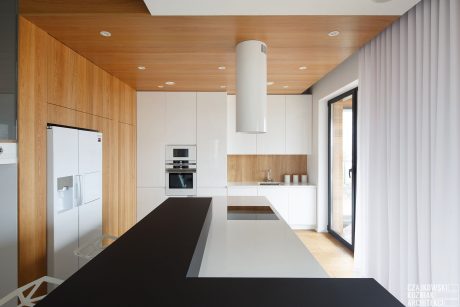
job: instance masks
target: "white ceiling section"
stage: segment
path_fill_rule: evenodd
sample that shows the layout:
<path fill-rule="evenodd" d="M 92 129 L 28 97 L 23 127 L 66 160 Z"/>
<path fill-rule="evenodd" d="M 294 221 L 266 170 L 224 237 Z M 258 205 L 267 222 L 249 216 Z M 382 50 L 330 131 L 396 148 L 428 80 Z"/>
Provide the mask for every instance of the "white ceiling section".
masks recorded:
<path fill-rule="evenodd" d="M 144 0 L 151 14 L 155 16 L 205 16 L 214 15 L 218 16 L 231 15 L 341 15 L 402 15 L 421 0 Z"/>

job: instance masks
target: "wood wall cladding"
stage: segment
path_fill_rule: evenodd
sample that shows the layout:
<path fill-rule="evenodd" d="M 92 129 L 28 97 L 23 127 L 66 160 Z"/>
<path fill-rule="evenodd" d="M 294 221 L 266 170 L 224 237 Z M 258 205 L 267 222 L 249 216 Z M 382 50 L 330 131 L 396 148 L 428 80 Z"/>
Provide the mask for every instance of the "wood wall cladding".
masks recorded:
<path fill-rule="evenodd" d="M 115 235 L 120 235 L 135 223 L 136 201 L 135 191 L 136 185 L 136 139 L 135 130 L 136 99 L 135 90 L 76 53 L 22 17 L 19 22 L 19 101 L 18 105 L 19 179 L 19 284 L 22 285 L 46 274 L 46 156 L 46 124 L 55 124 L 101 131 L 103 135 L 103 232 Z M 124 117 L 120 118 L 120 107 Z M 118 201 L 121 196 L 123 201 Z"/>
<path fill-rule="evenodd" d="M 267 169 L 272 169 L 272 177 L 274 181 L 284 181 L 284 174 L 299 174 L 297 175 L 306 174 L 307 170 L 307 155 L 228 155 L 227 164 L 227 176 L 229 182 L 257 182 L 265 180 Z"/>
<path fill-rule="evenodd" d="M 46 179 L 46 133 L 47 113 L 46 96 L 47 98 L 46 85 L 47 81 L 46 70 L 47 64 L 46 60 L 51 39 L 46 33 L 28 22 L 20 19 L 19 29 L 18 106 L 18 201 L 19 211 L 18 218 L 19 252 L 19 281 L 21 285 L 46 274 Z"/>

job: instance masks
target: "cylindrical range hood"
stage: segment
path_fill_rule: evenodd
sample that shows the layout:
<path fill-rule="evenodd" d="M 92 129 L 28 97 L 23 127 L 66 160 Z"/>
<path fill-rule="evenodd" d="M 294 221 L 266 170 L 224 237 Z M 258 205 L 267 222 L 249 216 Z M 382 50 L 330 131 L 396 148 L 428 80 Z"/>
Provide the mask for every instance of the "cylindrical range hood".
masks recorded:
<path fill-rule="evenodd" d="M 236 48 L 237 63 L 236 68 L 236 131 L 248 133 L 263 133 L 267 132 L 267 125 L 266 121 L 267 113 L 267 47 L 265 43 L 254 40 L 240 42 Z"/>

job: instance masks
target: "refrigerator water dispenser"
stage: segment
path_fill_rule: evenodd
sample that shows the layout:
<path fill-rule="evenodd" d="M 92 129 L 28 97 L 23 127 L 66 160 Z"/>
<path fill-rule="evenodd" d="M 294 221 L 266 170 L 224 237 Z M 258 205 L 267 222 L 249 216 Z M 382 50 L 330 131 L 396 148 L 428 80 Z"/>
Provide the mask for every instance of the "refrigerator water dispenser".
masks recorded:
<path fill-rule="evenodd" d="M 73 184 L 74 176 L 68 176 L 66 177 L 61 177 L 57 178 L 58 203 L 56 207 L 57 213 L 63 212 L 73 208 L 74 204 L 74 188 Z"/>

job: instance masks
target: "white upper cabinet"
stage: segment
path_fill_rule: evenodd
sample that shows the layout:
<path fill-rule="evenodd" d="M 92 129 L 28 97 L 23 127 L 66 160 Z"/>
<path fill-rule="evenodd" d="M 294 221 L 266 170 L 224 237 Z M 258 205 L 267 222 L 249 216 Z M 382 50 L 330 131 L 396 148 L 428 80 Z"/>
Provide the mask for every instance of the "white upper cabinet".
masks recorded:
<path fill-rule="evenodd" d="M 275 154 L 300 155 L 311 154 L 312 132 L 312 99 L 311 95 L 268 95 L 267 104 L 267 133 L 263 134 L 249 134 L 236 132 L 236 100 L 234 95 L 229 95 L 227 107 L 228 109 L 227 116 L 228 154 L 240 155 L 257 154 Z"/>
<path fill-rule="evenodd" d="M 166 129 L 167 125 L 166 118 L 166 93 L 160 92 L 137 92 L 137 163 L 138 167 L 137 176 L 137 183 L 139 187 L 165 187 L 165 177 L 164 172 L 166 136 Z"/>
<path fill-rule="evenodd" d="M 166 95 L 166 139 L 169 145 L 192 145 L 196 144 L 196 97 L 197 93 L 193 92 L 168 92 Z"/>
<path fill-rule="evenodd" d="M 252 134 L 242 133 L 236 132 L 236 96 L 230 95 L 226 97 L 228 98 L 227 107 L 227 143 L 228 145 L 227 150 L 228 154 L 232 154 L 235 155 L 239 154 L 244 155 L 255 154 L 257 153 L 256 146 L 256 135 Z"/>
<path fill-rule="evenodd" d="M 197 180 L 198 188 L 205 187 L 226 187 L 227 183 L 227 97 L 226 93 L 220 92 L 209 92 L 205 93 L 199 92 L 197 96 Z"/>
<path fill-rule="evenodd" d="M 286 154 L 311 154 L 312 132 L 312 95 L 286 95 L 286 102 Z"/>
<path fill-rule="evenodd" d="M 284 95 L 267 95 L 267 133 L 257 134 L 257 154 L 277 155 L 281 154 L 285 154 L 286 124 L 286 116 L 285 112 L 286 102 L 285 104 L 286 96 Z"/>

